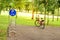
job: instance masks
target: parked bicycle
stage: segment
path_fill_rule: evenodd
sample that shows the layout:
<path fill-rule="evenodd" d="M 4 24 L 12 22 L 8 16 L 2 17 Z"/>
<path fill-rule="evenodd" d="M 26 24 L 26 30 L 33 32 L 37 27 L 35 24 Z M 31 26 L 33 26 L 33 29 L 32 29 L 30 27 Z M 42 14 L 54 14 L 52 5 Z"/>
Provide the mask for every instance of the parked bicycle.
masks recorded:
<path fill-rule="evenodd" d="M 45 27 L 45 23 L 42 17 L 41 20 L 38 18 L 36 18 L 35 23 L 36 26 L 42 29 L 46 28 Z"/>

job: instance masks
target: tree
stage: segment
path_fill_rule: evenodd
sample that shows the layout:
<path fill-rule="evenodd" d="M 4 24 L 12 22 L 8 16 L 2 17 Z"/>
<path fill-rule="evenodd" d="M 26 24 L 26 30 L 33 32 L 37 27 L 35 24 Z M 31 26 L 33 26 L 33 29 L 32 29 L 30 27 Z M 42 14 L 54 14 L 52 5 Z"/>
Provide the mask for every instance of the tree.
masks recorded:
<path fill-rule="evenodd" d="M 46 9 L 48 10 L 46 11 L 51 11 L 53 19 L 51 20 L 54 21 L 54 13 L 56 5 L 56 0 L 48 0 L 48 4 Z"/>
<path fill-rule="evenodd" d="M 25 6 L 25 10 L 29 12 L 29 2 L 26 2 Z"/>
<path fill-rule="evenodd" d="M 57 0 L 57 4 L 55 4 L 59 7 L 57 7 L 58 9 L 57 20 L 58 22 L 59 12 L 60 4 L 60 0 Z"/>
<path fill-rule="evenodd" d="M 47 5 L 48 17 L 47 22 L 47 26 L 49 23 L 49 10 L 50 12 L 49 7 L 49 0 L 48 0 Z"/>
<path fill-rule="evenodd" d="M 37 10 L 38 6 L 37 8 L 38 3 L 37 0 L 33 0 L 32 3 L 32 19 L 34 19 L 34 13 L 36 10 L 36 15 L 37 13 L 38 8 Z"/>
<path fill-rule="evenodd" d="M 46 11 L 47 1 L 45 0 L 42 2 L 44 3 L 45 11 L 44 20 L 46 20 Z"/>
<path fill-rule="evenodd" d="M 3 10 L 4 6 L 4 1 L 2 0 L 0 0 L 0 15 L 2 10 Z"/>
<path fill-rule="evenodd" d="M 52 21 L 54 21 L 54 12 L 55 14 L 54 10 L 55 12 L 56 1 L 52 0 L 54 1 L 51 1 L 51 6 L 52 16 L 52 18 L 53 16 Z"/>
<path fill-rule="evenodd" d="M 34 7 L 37 15 L 38 11 L 40 11 L 42 13 L 44 11 L 43 8 L 43 0 L 34 0 Z"/>

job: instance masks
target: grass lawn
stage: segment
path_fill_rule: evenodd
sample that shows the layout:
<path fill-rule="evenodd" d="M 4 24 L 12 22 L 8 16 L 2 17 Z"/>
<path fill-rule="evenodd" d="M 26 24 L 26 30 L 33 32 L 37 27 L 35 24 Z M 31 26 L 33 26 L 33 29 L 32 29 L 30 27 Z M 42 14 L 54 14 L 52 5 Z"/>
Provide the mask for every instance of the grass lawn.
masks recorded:
<path fill-rule="evenodd" d="M 30 18 L 25 17 L 18 17 L 16 21 L 17 24 L 26 25 L 28 25 L 35 26 L 34 21 L 35 23 L 35 19 L 33 20 L 29 17 Z M 49 19 L 49 25 L 52 26 L 60 26 L 60 18 L 57 22 L 57 18 L 56 20 L 55 18 L 53 22 L 52 19 Z M 47 24 L 47 18 L 46 20 L 46 26 Z"/>
<path fill-rule="evenodd" d="M 8 17 L 6 16 L 0 16 L 0 40 L 6 40 L 6 36 L 8 35 L 6 35 L 7 33 L 8 21 Z"/>
<path fill-rule="evenodd" d="M 16 21 L 17 24 L 26 25 L 34 26 L 34 22 L 35 20 L 30 19 L 32 18 L 22 17 L 18 17 Z"/>
<path fill-rule="evenodd" d="M 59 26 L 60 26 L 60 18 L 57 22 L 57 18 L 56 20 L 55 18 L 53 22 L 52 19 L 49 19 L 49 25 L 54 26 L 52 27 Z"/>

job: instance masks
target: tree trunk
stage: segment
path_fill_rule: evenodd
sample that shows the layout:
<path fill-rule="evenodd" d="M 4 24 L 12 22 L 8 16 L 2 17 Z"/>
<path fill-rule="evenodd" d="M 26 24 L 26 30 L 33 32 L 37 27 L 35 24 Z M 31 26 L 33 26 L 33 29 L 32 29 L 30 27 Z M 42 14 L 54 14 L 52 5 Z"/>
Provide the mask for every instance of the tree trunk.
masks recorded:
<path fill-rule="evenodd" d="M 16 12 L 15 23 L 15 27 L 16 25 L 17 18 L 17 14 Z"/>
<path fill-rule="evenodd" d="M 2 7 L 0 7 L 0 14 L 1 16 Z"/>
<path fill-rule="evenodd" d="M 52 21 L 54 21 L 54 15 L 53 13 L 53 17 Z"/>
<path fill-rule="evenodd" d="M 6 11 L 8 11 L 8 7 L 6 7 Z"/>
<path fill-rule="evenodd" d="M 32 19 L 34 19 L 34 9 L 32 12 Z"/>
<path fill-rule="evenodd" d="M 46 20 L 46 7 L 45 9 L 44 20 Z"/>
<path fill-rule="evenodd" d="M 47 25 L 49 24 L 49 10 L 48 13 Z"/>
<path fill-rule="evenodd" d="M 45 8 L 44 19 L 44 21 L 46 21 L 46 6 Z M 45 24 L 45 22 L 43 23 Z"/>
<path fill-rule="evenodd" d="M 54 21 L 54 9 L 52 12 L 52 21 Z"/>
<path fill-rule="evenodd" d="M 52 21 L 54 21 L 54 14 L 52 14 Z"/>
<path fill-rule="evenodd" d="M 0 14 L 1 16 L 1 12 L 0 10 Z"/>
<path fill-rule="evenodd" d="M 28 8 L 28 12 L 29 14 L 29 10 Z"/>
<path fill-rule="evenodd" d="M 42 15 L 42 12 L 41 13 Z"/>
<path fill-rule="evenodd" d="M 49 6 L 48 9 L 48 14 L 47 25 L 49 24 Z"/>
<path fill-rule="evenodd" d="M 59 18 L 59 7 L 58 9 L 57 18 L 57 22 Z"/>
<path fill-rule="evenodd" d="M 19 12 L 21 10 L 20 6 L 19 8 L 18 6 Z"/>

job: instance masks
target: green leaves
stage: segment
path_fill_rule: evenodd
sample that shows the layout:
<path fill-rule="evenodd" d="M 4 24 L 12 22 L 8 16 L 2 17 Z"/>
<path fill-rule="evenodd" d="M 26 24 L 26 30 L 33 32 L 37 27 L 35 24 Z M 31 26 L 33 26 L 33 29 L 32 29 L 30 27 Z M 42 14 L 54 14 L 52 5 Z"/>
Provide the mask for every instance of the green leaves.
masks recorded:
<path fill-rule="evenodd" d="M 56 1 L 58 2 L 58 6 L 60 7 L 60 0 Z"/>
<path fill-rule="evenodd" d="M 56 1 L 52 0 L 48 0 L 48 2 L 46 3 L 48 3 L 46 8 L 48 12 L 49 11 L 55 10 L 56 5 L 55 7 L 56 3 Z"/>

